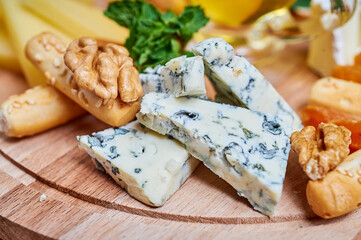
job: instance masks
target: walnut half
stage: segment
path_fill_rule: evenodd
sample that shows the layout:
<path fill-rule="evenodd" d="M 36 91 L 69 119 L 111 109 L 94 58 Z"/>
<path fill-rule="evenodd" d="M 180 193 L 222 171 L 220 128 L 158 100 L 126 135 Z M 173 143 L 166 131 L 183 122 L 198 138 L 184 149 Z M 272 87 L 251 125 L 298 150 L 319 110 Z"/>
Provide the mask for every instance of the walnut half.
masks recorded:
<path fill-rule="evenodd" d="M 74 74 L 74 79 L 79 87 L 93 92 L 99 97 L 105 100 L 114 99 L 118 97 L 118 92 L 122 102 L 133 102 L 140 98 L 143 94 L 142 86 L 139 81 L 138 73 L 137 69 L 133 66 L 133 61 L 129 56 L 127 49 L 116 44 L 108 43 L 98 46 L 97 40 L 90 38 L 84 37 L 75 40 L 69 45 L 64 56 L 64 62 Z"/>
<path fill-rule="evenodd" d="M 314 127 L 308 126 L 299 131 L 295 132 L 291 135 L 291 144 L 292 148 L 299 156 L 299 162 L 304 171 L 310 179 L 314 180 L 323 179 L 328 172 L 336 168 L 344 159 L 349 153 L 349 146 L 351 142 L 351 133 L 347 128 L 330 123 L 321 123 L 318 128 L 319 132 L 319 136 L 316 136 L 316 131 Z"/>

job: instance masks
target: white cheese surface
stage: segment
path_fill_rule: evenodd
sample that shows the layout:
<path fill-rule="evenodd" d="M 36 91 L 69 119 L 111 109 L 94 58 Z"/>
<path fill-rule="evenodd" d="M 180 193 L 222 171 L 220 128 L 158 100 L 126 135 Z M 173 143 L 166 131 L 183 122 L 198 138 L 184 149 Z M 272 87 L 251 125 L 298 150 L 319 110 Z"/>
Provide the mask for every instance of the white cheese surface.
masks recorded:
<path fill-rule="evenodd" d="M 164 80 L 162 76 L 161 75 L 161 71 L 164 66 L 159 65 L 153 68 L 149 67 L 144 70 L 144 73 L 140 73 L 139 76 L 139 80 L 143 88 L 144 95 L 150 92 L 159 92 L 168 93 L 169 89 L 166 89 L 166 88 L 164 84 Z"/>
<path fill-rule="evenodd" d="M 171 90 L 169 91 L 177 97 L 186 96 L 201 96 L 206 94 L 204 74 L 204 67 L 202 57 L 197 56 L 188 58 L 185 56 L 180 56 L 182 57 L 175 58 L 171 60 L 166 63 L 166 67 L 162 68 L 161 74 L 164 79 L 166 88 Z"/>
<path fill-rule="evenodd" d="M 252 110 L 277 115 L 281 115 L 289 122 L 291 127 L 290 131 L 300 130 L 303 127 L 301 121 L 295 112 L 258 70 L 243 57 L 235 55 L 233 47 L 221 38 L 210 38 L 193 47 L 193 51 L 195 55 L 202 56 L 205 64 L 205 73 L 212 82 L 218 92 L 224 96 L 229 98 L 235 105 L 248 108 Z"/>
<path fill-rule="evenodd" d="M 88 152 L 104 169 L 107 173 L 131 195 L 135 198 L 144 203 L 153 206 L 159 206 L 163 205 L 191 174 L 197 166 L 199 161 L 189 155 L 182 145 L 178 142 L 165 136 L 160 135 L 144 127 L 136 121 L 134 121 L 122 127 L 106 129 L 106 130 L 88 135 L 78 137 L 80 148 Z"/>
<path fill-rule="evenodd" d="M 204 74 L 204 67 L 202 57 L 197 56 L 188 58 L 185 56 L 180 56 L 182 57 L 174 58 L 167 62 L 165 66 L 161 66 L 159 65 L 154 68 L 146 68 L 144 73 L 139 74 L 139 79 L 143 87 L 144 94 L 151 92 L 166 93 L 172 94 L 177 97 L 190 96 L 205 98 L 206 92 Z"/>
<path fill-rule="evenodd" d="M 253 111 L 246 109 L 224 104 L 220 104 L 195 98 L 176 98 L 170 95 L 157 93 L 149 93 L 143 97 L 140 111 L 137 116 L 138 120 L 146 126 L 162 134 L 167 134 L 182 142 L 193 156 L 203 161 L 205 165 L 235 188 L 239 194 L 247 198 L 254 208 L 267 215 L 272 215 L 281 195 L 290 146 L 289 141 L 289 134 L 284 129 L 285 123 L 281 117 Z"/>

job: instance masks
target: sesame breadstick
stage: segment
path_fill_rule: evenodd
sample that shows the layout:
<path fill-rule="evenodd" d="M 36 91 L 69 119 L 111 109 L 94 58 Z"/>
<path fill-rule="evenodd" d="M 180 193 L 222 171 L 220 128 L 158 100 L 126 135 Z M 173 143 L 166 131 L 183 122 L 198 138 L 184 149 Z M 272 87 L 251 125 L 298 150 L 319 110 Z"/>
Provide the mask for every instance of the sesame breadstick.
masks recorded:
<path fill-rule="evenodd" d="M 361 120 L 361 84 L 355 82 L 349 81 L 344 80 L 331 77 L 327 77 L 319 80 L 314 83 L 311 90 L 310 97 L 309 101 L 311 105 L 319 106 L 334 110 L 346 116 L 350 119 Z"/>
<path fill-rule="evenodd" d="M 26 54 L 28 58 L 46 77 L 49 85 L 53 86 L 59 90 L 90 113 L 102 121 L 114 127 L 122 126 L 135 118 L 135 114 L 138 112 L 140 105 L 140 99 L 133 102 L 127 103 L 121 101 L 120 97 L 113 99 L 102 99 L 93 92 L 79 87 L 73 78 L 73 73 L 65 64 L 63 59 L 66 50 L 66 46 L 56 35 L 49 33 L 42 33 L 32 38 L 28 43 L 26 47 Z"/>
<path fill-rule="evenodd" d="M 49 86 L 39 86 L 26 90 L 23 94 L 10 96 L 6 101 L 1 104 L 0 109 L 0 132 L 1 132 L 10 137 L 21 137 L 33 135 L 65 123 L 85 113 L 83 109 L 53 87 Z"/>
<path fill-rule="evenodd" d="M 326 219 L 337 217 L 347 213 L 360 207 L 361 207 L 361 150 L 359 150 L 346 157 L 344 160 L 336 169 L 328 173 L 324 179 L 316 181 L 309 181 L 307 185 L 306 192 L 307 199 L 313 211 L 319 216 Z"/>

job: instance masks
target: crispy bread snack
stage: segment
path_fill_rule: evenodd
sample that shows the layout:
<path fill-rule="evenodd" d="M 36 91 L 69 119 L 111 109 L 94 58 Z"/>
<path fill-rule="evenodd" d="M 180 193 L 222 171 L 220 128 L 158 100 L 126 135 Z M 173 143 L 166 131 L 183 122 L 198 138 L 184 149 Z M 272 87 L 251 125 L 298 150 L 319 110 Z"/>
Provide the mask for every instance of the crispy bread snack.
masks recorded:
<path fill-rule="evenodd" d="M 74 118 L 86 113 L 83 109 L 53 87 L 49 86 L 37 86 L 24 92 L 23 94 L 10 96 L 11 97 L 0 105 L 0 132 L 2 132 L 6 135 L 12 137 L 20 137 L 32 135 L 52 128 L 67 122 Z"/>
<path fill-rule="evenodd" d="M 110 125 L 115 127 L 123 125 L 134 119 L 135 115 L 139 109 L 140 105 L 140 100 L 129 103 L 122 102 L 120 98 L 112 99 L 103 99 L 97 96 L 94 92 L 80 88 L 79 87 L 74 80 L 72 71 L 64 65 L 64 56 L 66 49 L 65 45 L 56 35 L 44 32 L 34 37 L 28 42 L 26 49 L 26 55 L 35 66 L 46 76 L 49 85 L 52 85 L 62 92 L 67 96 L 100 120 Z"/>
<path fill-rule="evenodd" d="M 316 181 L 309 181 L 306 189 L 306 193 L 308 202 L 315 214 L 325 219 L 333 218 L 347 213 L 361 206 L 361 150 L 359 150 L 350 155 L 333 171 L 328 173 L 326 177 L 322 180 Z"/>
<path fill-rule="evenodd" d="M 311 90 L 310 98 L 309 103 L 311 105 L 320 106 L 332 109 L 343 114 L 351 119 L 357 120 L 361 120 L 361 84 L 344 80 L 334 78 L 330 77 L 326 77 L 317 81 L 313 86 Z"/>

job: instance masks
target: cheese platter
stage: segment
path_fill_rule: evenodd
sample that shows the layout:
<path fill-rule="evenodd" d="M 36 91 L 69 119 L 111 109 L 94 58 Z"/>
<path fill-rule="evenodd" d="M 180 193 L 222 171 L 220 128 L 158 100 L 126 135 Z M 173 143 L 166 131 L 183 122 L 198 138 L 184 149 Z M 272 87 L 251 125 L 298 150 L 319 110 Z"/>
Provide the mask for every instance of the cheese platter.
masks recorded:
<path fill-rule="evenodd" d="M 305 192 L 307 178 L 303 173 L 294 154 L 290 156 L 281 200 L 274 216 L 270 218 L 252 210 L 246 200 L 238 197 L 229 185 L 203 166 L 199 166 L 195 172 L 165 205 L 160 208 L 148 207 L 129 196 L 126 192 L 117 186 L 108 176 L 94 168 L 89 156 L 77 147 L 76 136 L 101 130 L 108 127 L 90 115 L 86 115 L 67 124 L 35 136 L 17 140 L 2 136 L 1 143 L 2 162 L 6 165 L 14 164 L 16 166 L 3 169 L 2 181 L 8 188 L 2 191 L 2 203 L 6 204 L 8 198 L 19 202 L 20 207 L 2 205 L 1 217 L 9 220 L 11 226 L 19 231 L 44 233 L 48 237 L 61 237 L 52 228 L 44 229 L 32 223 L 37 218 L 21 217 L 15 218 L 11 211 L 25 214 L 22 201 L 29 200 L 30 206 L 39 204 L 40 193 L 46 193 L 48 199 L 54 207 L 59 203 L 69 205 L 70 209 L 83 206 L 88 210 L 96 208 L 100 215 L 84 218 L 83 212 L 71 213 L 77 219 L 72 225 L 72 230 L 64 228 L 64 235 L 73 238 L 84 232 L 84 228 L 108 223 L 121 219 L 125 220 L 124 228 L 138 228 L 150 235 L 152 227 L 157 223 L 157 231 L 175 230 L 180 226 L 193 229 L 199 228 L 201 232 L 182 232 L 179 236 L 197 237 L 206 229 L 221 236 L 227 232 L 234 237 L 241 233 L 251 237 L 269 230 L 271 235 L 278 237 L 297 236 L 301 237 L 306 233 L 316 237 L 325 237 L 328 230 L 335 234 L 329 239 L 341 239 L 337 232 L 345 232 L 345 226 L 352 224 L 352 230 L 343 235 L 344 239 L 356 237 L 361 228 L 358 219 L 361 213 L 359 210 L 345 216 L 326 223 L 314 215 L 307 203 Z M 311 85 L 318 77 L 307 68 L 305 62 L 306 44 L 290 46 L 288 51 L 277 57 L 277 63 L 261 68 L 261 72 L 267 77 L 296 111 L 306 105 Z M 2 88 L 2 98 L 12 94 L 22 92 L 25 84 L 22 78 L 7 72 L 2 71 L 1 83 L 9 88 Z M 107 234 L 104 236 L 113 236 L 121 230 L 96 227 L 84 236 Z M 21 178 L 35 178 L 32 183 L 18 190 Z M 50 207 L 42 209 L 57 218 L 62 216 L 69 210 L 65 208 L 55 213 L 46 209 Z M 299 87 L 296 96 L 292 90 L 288 91 L 290 83 Z M 279 74 L 278 62 L 282 62 L 283 73 Z M 23 171 L 23 175 L 15 176 L 15 171 Z M 32 198 L 19 192 L 28 191 Z M 291 64 L 287 61 L 291 56 L 294 60 Z M 178 236 L 174 233 L 164 236 Z M 45 223 L 41 216 L 38 221 Z M 246 234 L 241 230 L 246 228 Z M 9 184 L 16 181 L 15 185 Z M 15 191 L 20 194 L 15 196 Z"/>
<path fill-rule="evenodd" d="M 310 41 L 304 40 L 288 44 L 285 50 L 270 57 L 267 64 L 253 66 L 245 58 L 235 55 L 233 47 L 221 38 L 209 38 L 183 50 L 193 33 L 206 24 L 208 20 L 199 6 L 189 6 L 178 16 L 170 12 L 160 13 L 150 4 L 140 1 L 110 3 L 104 15 L 130 29 L 130 36 L 123 46 L 112 41 L 80 36 L 70 43 L 76 32 L 65 32 L 66 39 L 49 31 L 35 34 L 16 47 L 23 50 L 20 66 L 24 68 L 25 78 L 7 70 L 0 71 L 1 96 L 0 119 L 0 163 L 1 167 L 0 237 L 7 239 L 40 238 L 61 238 L 72 239 L 121 235 L 129 239 L 137 232 L 150 239 L 169 238 L 196 238 L 207 233 L 211 236 L 234 238 L 241 234 L 251 238 L 269 232 L 271 239 L 295 237 L 300 238 L 312 233 L 312 238 L 348 239 L 360 237 L 361 224 L 358 220 L 360 213 L 360 157 L 359 120 L 356 99 L 347 99 L 347 87 L 358 86 L 357 79 L 319 78 L 308 66 L 307 57 Z M 154 15 L 152 20 L 164 25 L 162 39 L 154 38 L 150 27 L 140 34 L 142 27 L 126 20 L 122 15 L 137 8 L 141 9 L 139 19 Z M 332 88 L 335 93 L 328 101 L 318 93 L 327 94 L 326 88 Z M 34 80 L 48 83 L 28 89 L 24 80 L 35 86 Z M 347 71 L 345 66 L 336 66 L 333 76 Z M 96 37 L 98 33 L 110 36 L 111 32 L 98 32 L 90 28 L 89 32 Z M 198 21 L 192 30 L 183 27 L 196 19 Z M 67 18 L 62 9 L 53 9 L 62 18 Z M 142 40 L 148 33 L 151 40 L 148 47 Z M 42 15 L 48 21 L 54 21 L 53 15 Z M 358 56 L 356 56 L 353 68 L 358 69 Z M 163 51 L 171 46 L 166 59 Z M 176 41 L 171 34 L 179 34 Z M 157 40 L 159 46 L 151 45 Z"/>

